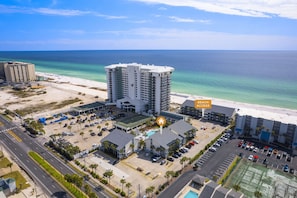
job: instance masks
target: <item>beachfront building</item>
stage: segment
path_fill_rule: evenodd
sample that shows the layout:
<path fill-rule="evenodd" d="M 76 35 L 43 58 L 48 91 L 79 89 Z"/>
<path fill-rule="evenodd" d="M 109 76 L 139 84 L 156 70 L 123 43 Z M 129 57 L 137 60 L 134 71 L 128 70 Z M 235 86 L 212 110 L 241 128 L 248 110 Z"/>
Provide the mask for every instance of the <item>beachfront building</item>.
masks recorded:
<path fill-rule="evenodd" d="M 286 114 L 282 114 L 262 111 L 250 109 L 241 109 L 237 111 L 236 122 L 236 126 L 235 131 L 237 134 L 252 137 L 268 143 L 274 143 L 281 144 L 286 147 L 291 148 L 297 148 L 297 121 L 296 117 Z"/>
<path fill-rule="evenodd" d="M 105 67 L 107 79 L 107 83 L 108 99 L 110 103 L 115 103 L 117 107 L 122 109 L 128 111 L 139 113 L 147 112 L 146 113 L 158 114 L 162 111 L 168 111 L 170 103 L 171 79 L 172 72 L 174 71 L 174 68 L 166 66 L 145 65 L 134 63 L 130 63 L 128 64 L 115 64 Z"/>
<path fill-rule="evenodd" d="M 187 115 L 189 115 L 198 119 L 203 118 L 203 119 L 215 122 L 217 122 L 223 125 L 229 125 L 234 117 L 235 115 L 235 109 L 233 108 L 222 106 L 216 105 L 212 105 L 212 108 L 210 109 L 205 109 L 204 112 L 204 116 L 202 109 L 199 109 L 195 108 L 194 101 L 195 100 L 187 100 L 182 104 L 181 109 L 181 113 Z"/>
<path fill-rule="evenodd" d="M 35 69 L 35 65 L 31 63 L 17 62 L 1 62 L 0 65 L 0 78 L 4 79 L 7 83 L 24 83 L 34 81 L 36 80 Z"/>

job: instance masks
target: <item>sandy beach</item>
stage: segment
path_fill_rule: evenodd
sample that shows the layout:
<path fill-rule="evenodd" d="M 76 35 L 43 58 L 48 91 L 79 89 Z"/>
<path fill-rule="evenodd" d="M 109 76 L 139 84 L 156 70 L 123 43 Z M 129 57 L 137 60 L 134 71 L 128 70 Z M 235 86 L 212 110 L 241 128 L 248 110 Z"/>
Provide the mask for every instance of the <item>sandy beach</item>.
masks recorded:
<path fill-rule="evenodd" d="M 106 83 L 89 80 L 78 78 L 59 75 L 48 73 L 36 72 L 37 75 L 45 77 L 47 81 L 39 81 L 38 83 L 45 86 L 47 94 L 33 96 L 28 99 L 21 99 L 9 93 L 9 91 L 3 92 L 0 96 L 0 102 L 5 105 L 5 107 L 11 110 L 20 109 L 33 104 L 57 102 L 67 99 L 79 98 L 81 102 L 65 106 L 64 108 L 50 111 L 35 113 L 29 116 L 36 118 L 49 115 L 60 112 L 64 110 L 66 111 L 73 106 L 77 106 L 80 104 L 87 104 L 98 100 L 103 101 L 107 99 L 107 85 Z M 235 109 L 244 114 L 245 113 L 258 117 L 274 120 L 278 120 L 286 123 L 297 124 L 297 110 L 252 104 L 238 102 L 215 98 L 200 96 L 178 93 L 171 93 L 171 103 L 179 105 L 183 103 L 186 100 L 207 99 L 211 99 L 213 105 L 217 105 L 235 108 Z"/>
<path fill-rule="evenodd" d="M 238 102 L 215 98 L 178 93 L 171 93 L 171 103 L 182 104 L 185 100 L 208 99 L 212 99 L 212 104 L 217 105 L 229 107 L 242 110 L 260 116 L 264 116 L 273 119 L 273 117 L 276 121 L 279 117 L 283 120 L 290 119 L 287 121 L 292 121 L 297 125 L 297 110 L 281 108 L 261 105 Z M 37 75 L 43 76 L 47 78 L 54 79 L 50 81 L 64 83 L 68 83 L 63 85 L 63 89 L 72 90 L 83 92 L 92 95 L 99 95 L 100 99 L 101 98 L 107 99 L 107 92 L 102 90 L 107 90 L 107 84 L 105 83 L 94 81 L 77 78 L 64 76 L 53 74 L 46 73 L 36 72 Z M 97 87 L 100 91 L 96 90 L 94 93 L 94 89 L 89 89 L 93 87 Z M 87 87 L 81 87 L 85 85 Z"/>

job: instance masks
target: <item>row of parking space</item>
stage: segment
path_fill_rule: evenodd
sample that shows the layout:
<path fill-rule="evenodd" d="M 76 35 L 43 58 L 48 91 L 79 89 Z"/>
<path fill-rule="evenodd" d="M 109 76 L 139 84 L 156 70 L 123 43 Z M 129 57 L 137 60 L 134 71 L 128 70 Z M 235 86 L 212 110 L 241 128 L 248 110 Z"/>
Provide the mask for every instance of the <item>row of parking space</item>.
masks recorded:
<path fill-rule="evenodd" d="M 268 146 L 263 147 L 252 142 L 249 142 L 242 140 L 238 142 L 238 147 L 242 149 L 241 150 L 239 154 L 240 157 L 246 158 L 251 161 L 264 164 L 266 167 L 270 167 L 272 168 L 281 170 L 296 175 L 297 173 L 294 166 L 293 161 L 294 158 L 287 153 L 288 152 L 278 150 Z"/>
<path fill-rule="evenodd" d="M 213 176 L 213 178 L 220 178 L 225 172 L 233 161 L 236 156 L 235 154 L 229 154 L 229 156 L 221 163 L 219 167 L 215 172 Z"/>
<path fill-rule="evenodd" d="M 206 162 L 213 156 L 214 152 L 216 152 L 223 144 L 228 142 L 231 137 L 231 135 L 230 133 L 226 133 L 222 135 L 221 138 L 218 139 L 217 142 L 216 142 L 200 157 L 194 165 L 196 167 L 202 167 L 205 163 Z"/>

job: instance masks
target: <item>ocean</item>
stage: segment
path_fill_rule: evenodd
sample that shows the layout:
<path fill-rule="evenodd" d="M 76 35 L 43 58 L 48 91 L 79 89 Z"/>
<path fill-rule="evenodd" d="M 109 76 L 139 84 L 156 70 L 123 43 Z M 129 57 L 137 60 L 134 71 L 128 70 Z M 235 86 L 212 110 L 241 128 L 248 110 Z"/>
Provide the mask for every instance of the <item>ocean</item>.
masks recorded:
<path fill-rule="evenodd" d="M 86 50 L 82 51 L 20 51 L 0 52 L 0 61 L 6 61 L 10 60 L 30 62 L 35 64 L 37 71 L 57 74 L 104 82 L 106 82 L 104 66 L 117 63 L 128 63 L 135 62 L 143 64 L 150 64 L 171 66 L 175 68 L 172 78 L 172 92 L 184 93 L 194 95 L 225 99 L 234 101 L 278 107 L 293 109 L 297 109 L 297 51 L 254 51 L 186 50 Z"/>

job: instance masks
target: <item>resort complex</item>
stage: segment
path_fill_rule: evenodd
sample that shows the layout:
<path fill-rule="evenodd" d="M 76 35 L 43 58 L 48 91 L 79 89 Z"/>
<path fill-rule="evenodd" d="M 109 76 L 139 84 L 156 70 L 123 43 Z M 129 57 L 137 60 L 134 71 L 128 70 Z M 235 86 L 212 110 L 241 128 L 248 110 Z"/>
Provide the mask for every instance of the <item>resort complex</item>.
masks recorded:
<path fill-rule="evenodd" d="M 195 106 L 196 99 L 205 100 L 195 96 L 178 96 L 171 93 L 171 76 L 174 71 L 174 67 L 164 66 L 145 65 L 134 63 L 109 65 L 105 67 L 107 84 L 90 81 L 49 74 L 37 73 L 46 80 L 38 81 L 39 86 L 22 90 L 11 90 L 11 83 L 32 82 L 35 78 L 34 64 L 15 62 L 0 63 L 0 78 L 9 83 L 1 85 L 0 96 L 1 103 L 0 128 L 0 197 L 10 196 L 22 192 L 27 197 L 108 197 L 211 198 L 276 197 L 291 198 L 297 194 L 297 165 L 296 161 L 297 133 L 296 113 L 288 110 L 283 114 L 250 107 L 241 108 L 233 103 L 213 102 L 209 108 L 203 109 Z M 19 164 L 27 179 L 20 184 L 19 176 L 13 177 L 14 164 Z M 2 153 L 2 149 L 12 156 L 7 160 Z M 40 187 L 36 191 L 35 186 Z"/>

